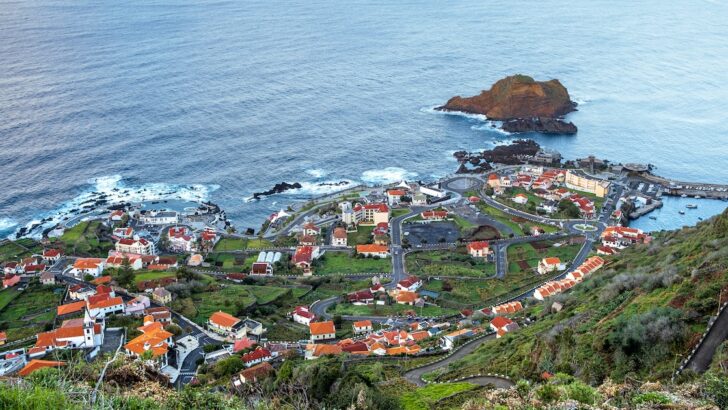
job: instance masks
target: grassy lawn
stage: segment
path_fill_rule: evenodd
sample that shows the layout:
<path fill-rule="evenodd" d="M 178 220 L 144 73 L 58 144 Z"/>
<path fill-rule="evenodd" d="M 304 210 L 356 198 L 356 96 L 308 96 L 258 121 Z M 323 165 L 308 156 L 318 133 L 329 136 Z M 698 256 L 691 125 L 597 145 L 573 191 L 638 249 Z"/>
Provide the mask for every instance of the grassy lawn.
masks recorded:
<path fill-rule="evenodd" d="M 398 209 L 393 209 L 391 213 L 391 217 L 394 218 L 398 217 L 399 216 L 405 215 L 410 212 L 410 209 L 406 208 L 400 208 Z"/>
<path fill-rule="evenodd" d="M 452 395 L 473 389 L 477 386 L 464 382 L 459 383 L 433 384 L 408 391 L 401 396 L 400 402 L 405 410 L 412 410 L 433 408 L 437 405 L 438 401 Z"/>
<path fill-rule="evenodd" d="M 499 279 L 494 278 L 480 281 L 451 279 L 431 280 L 424 285 L 422 289 L 427 290 L 434 291 L 439 293 L 438 303 L 444 306 L 450 306 L 461 308 L 472 305 L 478 308 L 486 307 L 486 302 L 490 303 L 506 295 L 513 293 L 517 290 L 525 287 L 543 280 L 543 278 L 531 273 L 519 271 L 509 272 L 504 279 Z M 452 290 L 446 291 L 442 288 L 447 288 L 446 283 Z"/>
<path fill-rule="evenodd" d="M 457 215 L 452 215 L 451 219 L 453 220 L 460 230 L 462 232 L 473 228 L 477 226 L 476 225 L 469 221 Z"/>
<path fill-rule="evenodd" d="M 371 243 L 372 239 L 372 232 L 374 228 L 373 226 L 359 226 L 357 232 L 352 232 L 348 234 L 348 243 L 350 246 L 354 246 L 358 244 L 364 244 Z"/>
<path fill-rule="evenodd" d="M 243 250 L 247 248 L 247 240 L 240 238 L 221 238 L 216 244 L 213 251 L 230 251 Z"/>
<path fill-rule="evenodd" d="M 22 239 L 16 242 L 10 241 L 0 246 L 0 261 L 16 261 L 24 257 L 30 256 L 33 253 L 39 253 L 40 249 L 41 249 L 38 243 L 29 239 Z"/>
<path fill-rule="evenodd" d="M 238 254 L 220 253 L 210 253 L 205 260 L 210 263 L 213 269 L 222 270 L 228 272 L 249 272 L 253 262 L 257 260 L 257 254 L 247 255 L 247 256 Z"/>
<path fill-rule="evenodd" d="M 154 271 L 142 271 L 142 272 L 135 274 L 135 283 L 140 283 L 138 282 L 144 281 L 155 280 L 167 277 L 173 277 L 176 275 L 174 272 L 170 272 L 162 271 L 164 272 Z"/>
<path fill-rule="evenodd" d="M 412 274 L 426 276 L 466 276 L 471 277 L 492 276 L 495 272 L 495 263 L 487 262 L 480 258 L 472 258 L 466 252 L 464 247 L 460 247 L 456 252 L 448 251 L 434 251 L 416 252 L 408 254 L 406 258 L 406 267 L 408 272 Z"/>
<path fill-rule="evenodd" d="M 270 241 L 262 239 L 251 239 L 247 241 L 247 248 L 250 249 L 260 249 L 269 248 L 273 247 L 273 243 Z"/>
<path fill-rule="evenodd" d="M 391 258 L 386 258 L 382 259 L 378 258 L 357 258 L 353 257 L 347 252 L 334 252 L 328 251 L 319 260 L 319 265 L 315 267 L 314 271 L 316 275 L 326 275 L 340 273 L 368 273 L 391 272 Z"/>
<path fill-rule="evenodd" d="M 524 261 L 532 268 L 537 267 L 539 261 L 546 257 L 559 257 L 563 263 L 573 260 L 582 246 L 577 244 L 571 245 L 566 244 L 559 246 L 552 246 L 557 243 L 550 241 L 544 241 L 542 242 L 528 243 L 512 245 L 508 247 L 509 272 L 519 271 L 522 270 L 518 263 L 520 261 Z"/>
<path fill-rule="evenodd" d="M 544 224 L 524 220 L 512 216 L 481 202 L 477 205 L 480 211 L 503 223 L 511 228 L 516 236 L 523 236 L 530 231 L 531 226 L 537 226 L 547 233 L 557 232 L 558 228 L 552 225 Z"/>
<path fill-rule="evenodd" d="M 236 315 L 246 307 L 256 302 L 259 304 L 269 303 L 289 291 L 289 289 L 269 286 L 237 285 L 227 285 L 214 291 L 199 293 L 193 295 L 193 303 L 196 307 L 197 313 L 193 320 L 199 324 L 204 324 L 212 313 L 221 310 L 231 314 Z"/>
<path fill-rule="evenodd" d="M 0 311 L 19 295 L 22 293 L 17 290 L 17 285 L 16 287 L 0 290 Z"/>
<path fill-rule="evenodd" d="M 65 231 L 61 237 L 53 240 L 53 243 L 58 243 L 62 244 L 68 254 L 72 254 L 84 256 L 90 256 L 105 257 L 110 249 L 114 249 L 114 244 L 108 239 L 105 236 L 107 228 L 98 220 L 84 221 Z"/>
<path fill-rule="evenodd" d="M 43 331 L 46 325 L 51 326 L 56 312 L 55 308 L 60 302 L 62 292 L 54 293 L 55 289 L 62 289 L 62 287 L 45 287 L 36 282 L 30 285 L 7 304 L 0 312 L 0 322 L 6 326 L 9 341 L 20 339 Z"/>
<path fill-rule="evenodd" d="M 344 315 L 365 316 L 369 315 L 378 316 L 384 316 L 402 314 L 403 312 L 411 310 L 422 316 L 437 316 L 457 313 L 457 310 L 435 306 L 426 306 L 422 308 L 418 308 L 413 306 L 400 304 L 359 306 L 346 303 L 338 303 L 334 309 L 330 309 L 328 313 Z"/>

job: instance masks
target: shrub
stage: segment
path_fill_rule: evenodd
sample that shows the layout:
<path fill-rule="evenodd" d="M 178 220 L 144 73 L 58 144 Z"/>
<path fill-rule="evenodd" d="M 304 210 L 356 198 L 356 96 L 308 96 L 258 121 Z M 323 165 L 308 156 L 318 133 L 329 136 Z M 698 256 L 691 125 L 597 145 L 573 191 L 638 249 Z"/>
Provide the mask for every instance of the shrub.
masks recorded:
<path fill-rule="evenodd" d="M 597 400 L 599 396 L 595 389 L 579 381 L 575 381 L 566 387 L 566 393 L 569 398 L 577 401 L 581 403 L 590 405 L 594 404 Z"/>
<path fill-rule="evenodd" d="M 536 392 L 537 397 L 542 401 L 546 403 L 550 403 L 558 401 L 560 397 L 560 392 L 555 386 L 548 384 L 539 387 Z"/>
<path fill-rule="evenodd" d="M 662 405 L 669 404 L 671 401 L 667 396 L 659 392 L 647 392 L 635 396 L 632 400 L 634 404 L 655 404 Z"/>

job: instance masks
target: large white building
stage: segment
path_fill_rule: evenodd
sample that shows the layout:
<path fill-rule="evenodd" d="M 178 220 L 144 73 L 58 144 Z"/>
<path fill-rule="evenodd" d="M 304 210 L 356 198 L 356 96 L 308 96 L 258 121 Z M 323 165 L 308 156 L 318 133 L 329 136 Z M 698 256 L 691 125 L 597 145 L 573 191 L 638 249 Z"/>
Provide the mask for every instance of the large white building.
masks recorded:
<path fill-rule="evenodd" d="M 122 238 L 115 244 L 115 248 L 117 252 L 133 254 L 144 255 L 153 255 L 156 253 L 156 249 L 154 243 L 143 238 Z"/>
<path fill-rule="evenodd" d="M 175 224 L 179 222 L 179 216 L 177 212 L 173 211 L 150 211 L 145 214 L 141 217 L 141 221 L 145 224 L 150 225 L 168 225 Z"/>

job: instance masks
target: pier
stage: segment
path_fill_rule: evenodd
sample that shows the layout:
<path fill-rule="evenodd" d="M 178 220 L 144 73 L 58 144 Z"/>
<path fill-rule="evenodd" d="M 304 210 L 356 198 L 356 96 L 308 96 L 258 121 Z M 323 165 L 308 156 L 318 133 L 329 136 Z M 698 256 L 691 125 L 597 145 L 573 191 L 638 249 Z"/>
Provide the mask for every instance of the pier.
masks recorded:
<path fill-rule="evenodd" d="M 724 184 L 717 184 L 694 182 L 685 182 L 672 180 L 647 173 L 641 175 L 641 177 L 650 182 L 662 185 L 664 195 L 696 197 L 718 199 L 728 199 L 728 185 Z"/>

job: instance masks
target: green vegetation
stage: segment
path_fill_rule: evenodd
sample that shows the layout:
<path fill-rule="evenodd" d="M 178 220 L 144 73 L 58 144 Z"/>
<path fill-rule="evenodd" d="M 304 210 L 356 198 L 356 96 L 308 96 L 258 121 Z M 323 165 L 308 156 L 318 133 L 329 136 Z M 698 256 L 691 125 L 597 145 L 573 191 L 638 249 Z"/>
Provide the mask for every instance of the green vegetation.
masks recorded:
<path fill-rule="evenodd" d="M 144 281 L 155 280 L 168 277 L 173 277 L 176 275 L 175 272 L 163 271 L 142 271 L 136 274 L 135 273 L 134 282 L 137 283 Z"/>
<path fill-rule="evenodd" d="M 408 214 L 411 210 L 407 208 L 399 208 L 397 209 L 393 209 L 391 212 L 391 218 L 395 218 L 400 216 Z"/>
<path fill-rule="evenodd" d="M 373 243 L 373 238 L 372 234 L 374 227 L 372 226 L 359 226 L 356 232 L 350 232 L 347 239 L 349 246 L 353 246 L 363 244 L 368 244 Z"/>
<path fill-rule="evenodd" d="M 247 248 L 247 240 L 240 238 L 221 238 L 215 245 L 213 250 L 217 252 L 225 251 L 229 251 L 244 250 Z"/>
<path fill-rule="evenodd" d="M 509 265 L 508 272 L 529 271 L 537 267 L 540 260 L 547 257 L 557 257 L 561 259 L 562 263 L 566 263 L 574 259 L 582 246 L 578 244 L 569 245 L 568 242 L 563 242 L 558 246 L 554 246 L 560 243 L 552 241 L 541 241 L 530 243 L 516 244 L 508 247 L 507 254 Z"/>
<path fill-rule="evenodd" d="M 367 306 L 361 305 L 354 305 L 346 303 L 339 303 L 334 308 L 329 310 L 329 313 L 343 315 L 354 315 L 361 316 L 372 315 L 376 316 L 401 315 L 408 311 L 413 311 L 419 316 L 437 316 L 453 314 L 459 312 L 454 309 L 428 305 L 421 308 L 402 304 L 380 305 L 371 305 Z"/>
<path fill-rule="evenodd" d="M 430 408 L 435 408 L 438 402 L 446 397 L 473 389 L 475 386 L 469 383 L 450 383 L 446 384 L 432 384 L 412 390 L 403 394 L 400 401 L 405 410 L 414 410 Z"/>
<path fill-rule="evenodd" d="M 17 261 L 22 258 L 30 256 L 35 253 L 39 253 L 42 249 L 39 243 L 31 239 L 21 239 L 17 241 L 7 241 L 0 245 L 0 261 Z"/>
<path fill-rule="evenodd" d="M 18 286 L 11 288 L 0 290 L 0 312 L 13 300 L 23 292 L 18 291 Z"/>
<path fill-rule="evenodd" d="M 462 232 L 476 228 L 474 227 L 478 226 L 464 218 L 457 215 L 452 215 L 450 217 L 460 230 Z"/>
<path fill-rule="evenodd" d="M 223 253 L 211 253 L 207 255 L 206 260 L 216 270 L 222 270 L 228 272 L 249 272 L 253 264 L 257 259 L 257 253 L 253 253 L 248 255 L 243 254 Z"/>
<path fill-rule="evenodd" d="M 41 286 L 39 282 L 35 281 L 30 283 L 24 291 L 20 292 L 0 310 L 0 330 L 6 330 L 9 341 L 21 339 L 35 334 L 50 329 L 56 314 L 56 307 L 60 302 L 62 295 L 62 287 Z M 12 289 L 6 289 L 3 293 L 7 291 Z"/>
<path fill-rule="evenodd" d="M 542 372 L 577 374 L 585 383 L 598 384 L 609 378 L 618 382 L 629 378 L 642 380 L 669 379 L 677 366 L 678 358 L 687 354 L 704 330 L 709 317 L 715 313 L 719 293 L 728 286 L 728 273 L 724 270 L 728 259 L 728 210 L 720 216 L 691 228 L 657 234 L 651 244 L 626 249 L 605 268 L 588 278 L 569 292 L 555 297 L 564 307 L 559 313 L 551 313 L 550 309 L 532 309 L 530 313 L 539 317 L 534 324 L 484 346 L 454 365 L 459 370 L 444 376 L 451 379 L 462 373 L 497 372 L 536 380 Z"/>
<path fill-rule="evenodd" d="M 246 309 L 255 303 L 263 305 L 271 302 L 289 292 L 289 289 L 270 286 L 234 285 L 217 286 L 213 285 L 213 289 L 201 293 L 197 293 L 192 296 L 193 302 L 197 312 L 191 318 L 197 323 L 202 325 L 206 323 L 212 313 L 221 310 L 236 316 L 244 316 Z"/>
<path fill-rule="evenodd" d="M 371 258 L 355 257 L 346 252 L 334 252 L 327 252 L 315 262 L 314 271 L 316 275 L 344 274 L 357 273 L 378 273 L 391 271 L 391 258 Z"/>
<path fill-rule="evenodd" d="M 83 256 L 89 256 L 104 257 L 109 253 L 107 252 L 115 247 L 111 239 L 109 229 L 100 220 L 92 220 L 90 221 L 83 221 L 69 229 L 67 229 L 61 237 L 51 241 L 55 245 L 61 245 L 65 250 L 67 254 Z"/>
<path fill-rule="evenodd" d="M 448 276 L 489 277 L 495 275 L 495 264 L 491 262 L 487 262 L 482 258 L 474 258 L 467 254 L 465 247 L 459 247 L 456 252 L 448 251 L 430 251 L 414 252 L 407 255 L 406 260 L 406 264 L 407 272 L 417 275 L 444 277 Z"/>

